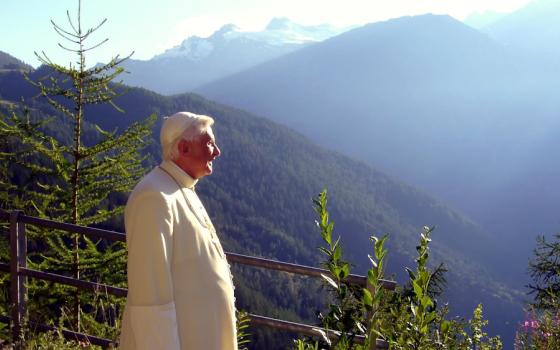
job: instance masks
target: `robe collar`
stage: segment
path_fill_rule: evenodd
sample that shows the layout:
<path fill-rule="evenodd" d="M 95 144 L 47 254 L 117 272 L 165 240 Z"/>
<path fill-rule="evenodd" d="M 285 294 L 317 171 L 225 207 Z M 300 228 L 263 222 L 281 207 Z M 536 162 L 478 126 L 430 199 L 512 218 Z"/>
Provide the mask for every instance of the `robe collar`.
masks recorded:
<path fill-rule="evenodd" d="M 194 187 L 199 180 L 194 179 L 177 165 L 173 161 L 163 161 L 159 166 L 166 171 L 182 186 L 190 189 L 194 189 Z"/>

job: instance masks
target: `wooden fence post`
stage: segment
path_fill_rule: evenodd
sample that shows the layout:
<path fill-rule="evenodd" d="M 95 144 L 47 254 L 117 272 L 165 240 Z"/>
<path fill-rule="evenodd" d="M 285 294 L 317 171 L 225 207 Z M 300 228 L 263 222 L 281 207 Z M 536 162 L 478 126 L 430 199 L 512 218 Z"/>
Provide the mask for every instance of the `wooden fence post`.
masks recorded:
<path fill-rule="evenodd" d="M 11 284 L 10 291 L 12 329 L 12 338 L 16 348 L 23 348 L 24 332 L 24 324 L 26 317 L 26 299 L 27 295 L 26 286 L 26 277 L 21 272 L 20 268 L 26 268 L 27 243 L 25 231 L 25 224 L 18 221 L 22 211 L 13 211 L 10 215 L 10 280 Z"/>

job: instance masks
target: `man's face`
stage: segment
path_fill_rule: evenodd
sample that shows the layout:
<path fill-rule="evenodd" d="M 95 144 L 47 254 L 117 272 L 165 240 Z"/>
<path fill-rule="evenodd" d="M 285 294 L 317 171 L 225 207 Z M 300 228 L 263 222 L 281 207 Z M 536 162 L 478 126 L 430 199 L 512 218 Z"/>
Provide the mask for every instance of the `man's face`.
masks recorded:
<path fill-rule="evenodd" d="M 198 179 L 211 174 L 212 172 L 212 161 L 219 156 L 221 152 L 216 143 L 212 129 L 209 127 L 204 133 L 197 138 L 191 141 L 181 141 L 179 144 L 180 158 L 180 163 L 177 164 L 194 179 Z"/>

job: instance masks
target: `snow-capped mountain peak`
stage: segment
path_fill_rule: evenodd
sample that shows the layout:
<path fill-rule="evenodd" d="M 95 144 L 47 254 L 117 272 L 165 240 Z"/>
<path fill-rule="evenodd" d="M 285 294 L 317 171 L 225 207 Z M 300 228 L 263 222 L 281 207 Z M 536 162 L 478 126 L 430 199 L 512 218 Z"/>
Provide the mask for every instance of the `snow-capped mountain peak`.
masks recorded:
<path fill-rule="evenodd" d="M 346 29 L 337 28 L 327 24 L 323 24 L 315 26 L 304 26 L 291 21 L 287 18 L 283 17 L 284 18 L 273 18 L 269 23 L 264 31 L 253 33 L 254 36 L 270 44 L 303 44 L 313 42 L 319 42 L 339 34 L 346 30 Z"/>
<path fill-rule="evenodd" d="M 214 44 L 209 40 L 205 38 L 201 38 L 197 36 L 192 36 L 185 40 L 179 45 L 167 50 L 163 54 L 157 55 L 152 59 L 166 59 L 182 57 L 187 58 L 193 61 L 198 61 L 206 57 L 211 54 L 214 49 Z"/>
<path fill-rule="evenodd" d="M 264 30 L 255 32 L 243 31 L 234 24 L 226 24 L 207 38 L 203 38 L 196 36 L 191 36 L 186 39 L 179 45 L 167 50 L 163 53 L 154 57 L 154 59 L 176 58 L 182 57 L 192 61 L 200 61 L 212 54 L 217 48 L 234 40 L 241 39 L 246 41 L 248 40 L 258 45 L 272 46 L 277 47 L 287 45 L 301 45 L 309 43 L 322 41 L 339 34 L 348 29 L 336 28 L 328 24 L 324 24 L 317 26 L 304 26 L 291 21 L 286 18 L 273 18 L 269 23 Z"/>
<path fill-rule="evenodd" d="M 284 17 L 277 17 L 279 18 L 274 18 L 270 21 L 265 30 L 269 31 L 274 30 L 283 30 L 288 29 L 294 25 L 295 23 L 290 21 L 288 18 Z"/>
<path fill-rule="evenodd" d="M 234 24 L 229 23 L 223 26 L 209 37 L 209 39 L 215 38 L 224 37 L 229 34 L 237 32 L 241 32 L 241 29 Z"/>

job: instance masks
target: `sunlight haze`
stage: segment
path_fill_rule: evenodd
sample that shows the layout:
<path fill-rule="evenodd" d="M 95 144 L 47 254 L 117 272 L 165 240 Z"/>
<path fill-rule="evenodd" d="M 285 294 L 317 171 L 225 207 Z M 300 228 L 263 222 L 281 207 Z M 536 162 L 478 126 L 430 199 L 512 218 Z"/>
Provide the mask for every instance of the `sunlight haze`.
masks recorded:
<path fill-rule="evenodd" d="M 90 45 L 107 37 L 111 40 L 90 54 L 90 64 L 107 60 L 115 54 L 126 55 L 135 50 L 134 59 L 148 59 L 180 43 L 189 36 L 207 37 L 226 23 L 232 23 L 245 30 L 262 30 L 273 17 L 286 17 L 295 22 L 306 25 L 328 23 L 341 27 L 364 24 L 402 16 L 429 13 L 450 15 L 461 21 L 474 12 L 482 13 L 486 11 L 510 12 L 527 4 L 529 0 L 477 0 L 453 1 L 431 0 L 427 1 L 407 0 L 382 1 L 362 0 L 337 1 L 313 0 L 302 1 L 298 0 L 241 0 L 237 1 L 211 0 L 166 0 L 140 3 L 133 1 L 83 0 L 83 25 L 87 28 L 95 25 L 105 17 L 108 21 L 92 40 Z M 34 66 L 39 64 L 32 51 L 45 51 L 52 59 L 61 63 L 68 63 L 71 56 L 56 45 L 60 38 L 53 32 L 48 18 L 67 28 L 66 9 L 75 16 L 77 9 L 77 0 L 3 0 L 0 16 L 1 29 L 3 33 L 10 33 L 0 38 L 0 49 Z"/>

